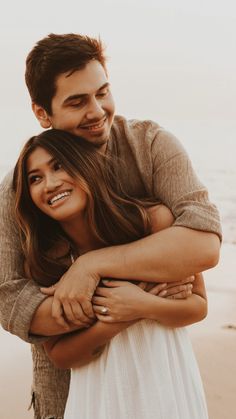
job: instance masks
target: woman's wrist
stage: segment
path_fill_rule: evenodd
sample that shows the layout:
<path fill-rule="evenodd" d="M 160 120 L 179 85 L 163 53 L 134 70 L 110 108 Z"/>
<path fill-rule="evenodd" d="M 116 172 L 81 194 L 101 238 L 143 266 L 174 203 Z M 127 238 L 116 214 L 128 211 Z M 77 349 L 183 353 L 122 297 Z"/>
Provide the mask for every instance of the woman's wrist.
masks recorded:
<path fill-rule="evenodd" d="M 145 292 L 145 298 L 142 304 L 141 303 L 139 307 L 140 317 L 142 319 L 155 320 L 158 309 L 158 302 L 161 302 L 162 298 L 159 297 L 148 293 L 149 292 Z"/>

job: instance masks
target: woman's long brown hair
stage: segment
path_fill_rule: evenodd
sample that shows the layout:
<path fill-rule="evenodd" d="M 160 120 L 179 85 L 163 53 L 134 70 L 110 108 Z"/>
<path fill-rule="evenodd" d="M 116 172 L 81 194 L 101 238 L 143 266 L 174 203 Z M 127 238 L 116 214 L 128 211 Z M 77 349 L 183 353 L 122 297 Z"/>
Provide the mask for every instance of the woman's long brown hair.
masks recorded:
<path fill-rule="evenodd" d="M 124 193 L 120 184 L 114 173 L 115 160 L 107 157 L 101 153 L 92 145 L 82 138 L 60 130 L 51 129 L 29 139 L 22 150 L 14 170 L 13 184 L 15 192 L 15 212 L 20 231 L 22 245 L 29 270 L 33 278 L 42 285 L 50 285 L 54 283 L 61 277 L 68 267 L 64 260 L 50 256 L 50 251 L 56 244 L 62 240 L 69 242 L 59 223 L 45 214 L 35 206 L 30 196 L 27 169 L 27 161 L 32 152 L 39 147 L 44 149 L 59 162 L 67 173 L 77 180 L 80 186 L 88 194 L 88 204 L 86 210 L 86 216 L 93 232 L 104 247 L 114 245 L 128 243 L 150 234 L 150 221 L 145 207 L 151 203 L 129 197 Z"/>

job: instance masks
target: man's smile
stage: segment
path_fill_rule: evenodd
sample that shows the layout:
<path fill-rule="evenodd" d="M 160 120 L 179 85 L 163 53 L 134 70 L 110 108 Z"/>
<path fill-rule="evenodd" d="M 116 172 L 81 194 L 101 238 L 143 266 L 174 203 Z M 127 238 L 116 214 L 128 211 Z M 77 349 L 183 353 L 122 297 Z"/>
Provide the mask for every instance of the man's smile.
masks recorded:
<path fill-rule="evenodd" d="M 96 123 L 84 124 L 80 125 L 79 128 L 82 129 L 90 131 L 94 131 L 94 132 L 102 129 L 103 128 L 105 123 L 107 119 L 107 116 L 105 116 L 102 120 L 98 121 L 94 122 Z"/>

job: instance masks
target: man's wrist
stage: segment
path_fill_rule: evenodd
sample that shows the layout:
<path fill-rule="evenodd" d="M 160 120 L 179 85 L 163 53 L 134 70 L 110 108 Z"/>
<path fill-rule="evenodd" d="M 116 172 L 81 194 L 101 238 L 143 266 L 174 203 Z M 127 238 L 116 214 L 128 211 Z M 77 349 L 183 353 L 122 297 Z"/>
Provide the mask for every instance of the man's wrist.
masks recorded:
<path fill-rule="evenodd" d="M 40 304 L 35 312 L 31 322 L 29 331 L 31 335 L 48 336 L 52 336 L 67 333 L 81 328 L 84 326 L 80 326 L 70 323 L 68 329 L 66 330 L 56 322 L 53 318 L 51 314 L 53 297 L 48 297 Z"/>
<path fill-rule="evenodd" d="M 79 257 L 76 261 L 81 272 L 81 277 L 88 277 L 94 284 L 95 289 L 97 287 L 102 276 L 102 269 L 103 265 L 104 257 L 101 251 L 104 249 L 101 249 L 97 250 L 91 251 Z"/>
<path fill-rule="evenodd" d="M 93 250 L 81 256 L 83 265 L 89 268 L 90 275 L 92 275 L 97 282 L 97 286 L 100 279 L 103 278 L 117 277 L 116 275 L 117 269 L 123 267 L 124 263 L 124 259 L 125 251 L 124 247 L 128 245 L 125 244 L 117 246 L 112 246 L 100 249 Z"/>

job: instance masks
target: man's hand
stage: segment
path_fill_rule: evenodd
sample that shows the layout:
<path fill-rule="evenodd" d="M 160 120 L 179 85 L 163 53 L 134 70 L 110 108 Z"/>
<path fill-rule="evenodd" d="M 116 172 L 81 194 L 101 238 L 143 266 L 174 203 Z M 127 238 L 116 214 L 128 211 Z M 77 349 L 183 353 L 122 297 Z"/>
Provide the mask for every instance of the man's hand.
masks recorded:
<path fill-rule="evenodd" d="M 65 326 L 65 320 L 74 324 L 79 324 L 84 323 L 91 324 L 91 320 L 95 318 L 91 302 L 93 295 L 100 279 L 99 277 L 89 271 L 88 266 L 82 262 L 82 256 L 73 263 L 73 264 L 63 276 L 56 285 L 48 288 L 41 288 L 42 292 L 47 295 L 54 296 L 52 306 L 52 316 L 59 325 Z"/>
<path fill-rule="evenodd" d="M 53 297 L 49 297 L 44 300 L 38 307 L 33 316 L 30 327 L 30 334 L 36 335 L 47 336 L 52 336 L 59 335 L 81 329 L 89 327 L 93 324 L 93 320 L 88 321 L 79 323 L 79 320 L 76 325 L 71 323 L 70 323 L 62 318 L 62 322 L 64 320 L 64 324 L 58 324 L 52 317 L 52 307 Z M 54 292 L 50 286 L 50 291 Z"/>

